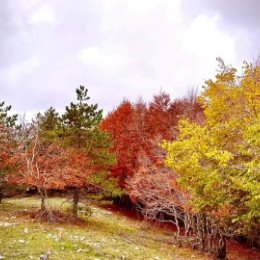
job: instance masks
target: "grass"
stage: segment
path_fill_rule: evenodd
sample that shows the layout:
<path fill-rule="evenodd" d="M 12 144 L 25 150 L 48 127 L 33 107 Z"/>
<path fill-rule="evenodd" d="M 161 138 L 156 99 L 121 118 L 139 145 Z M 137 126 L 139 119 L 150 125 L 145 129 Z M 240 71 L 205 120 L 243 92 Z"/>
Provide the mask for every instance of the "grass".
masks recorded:
<path fill-rule="evenodd" d="M 141 222 L 129 219 L 125 217 L 97 207 L 92 207 L 93 213 L 91 217 L 87 218 L 83 215 L 81 217 L 86 220 L 85 224 L 50 224 L 33 219 L 21 213 L 26 211 L 37 210 L 40 202 L 38 198 L 19 198 L 15 199 L 7 199 L 0 206 L 0 259 L 22 260 L 29 259 L 40 259 L 41 255 L 47 259 L 60 260 L 121 260 L 185 260 L 198 259 L 202 260 L 208 258 L 196 251 L 184 248 L 179 248 L 171 243 L 172 237 L 153 227 Z M 69 203 L 60 198 L 53 198 L 49 200 L 49 207 L 66 209 Z"/>

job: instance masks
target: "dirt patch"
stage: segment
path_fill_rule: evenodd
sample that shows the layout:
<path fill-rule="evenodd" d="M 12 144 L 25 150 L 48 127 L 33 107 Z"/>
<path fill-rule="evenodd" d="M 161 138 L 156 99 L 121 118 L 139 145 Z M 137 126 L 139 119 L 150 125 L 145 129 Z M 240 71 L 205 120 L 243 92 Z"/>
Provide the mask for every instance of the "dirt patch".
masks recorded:
<path fill-rule="evenodd" d="M 248 246 L 242 244 L 235 241 L 228 241 L 227 248 L 228 246 L 228 254 L 229 260 L 260 260 L 260 252 L 258 249 L 252 248 Z"/>

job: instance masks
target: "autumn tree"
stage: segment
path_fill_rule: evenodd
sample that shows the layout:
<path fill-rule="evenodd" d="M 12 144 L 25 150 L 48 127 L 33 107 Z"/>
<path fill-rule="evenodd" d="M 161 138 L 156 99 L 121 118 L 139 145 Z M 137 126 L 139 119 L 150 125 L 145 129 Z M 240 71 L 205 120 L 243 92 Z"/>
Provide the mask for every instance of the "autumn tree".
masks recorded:
<path fill-rule="evenodd" d="M 88 177 L 88 173 L 90 169 L 96 173 L 98 172 L 107 171 L 114 163 L 114 155 L 109 152 L 110 142 L 110 137 L 108 133 L 103 132 L 99 126 L 102 119 L 102 110 L 98 109 L 98 104 L 89 104 L 88 102 L 90 98 L 88 95 L 88 90 L 83 86 L 76 89 L 77 99 L 77 103 L 72 103 L 66 107 L 66 111 L 62 116 L 62 126 L 61 137 L 64 146 L 72 148 L 76 152 L 84 154 L 90 159 L 91 164 L 85 165 L 86 170 L 81 172 L 83 173 L 79 176 L 79 180 L 75 182 L 71 181 L 69 187 L 73 189 L 73 211 L 75 215 L 77 215 L 79 198 L 80 192 L 80 188 L 83 188 L 87 186 L 89 182 Z"/>
<path fill-rule="evenodd" d="M 139 159 L 141 165 L 132 178 L 128 179 L 127 184 L 127 188 L 130 197 L 133 202 L 136 203 L 137 209 L 139 211 L 143 214 L 146 220 L 156 220 L 162 222 L 168 222 L 174 224 L 176 227 L 178 236 L 180 235 L 181 223 L 184 223 L 184 219 L 185 215 L 183 213 L 186 201 L 186 193 L 181 191 L 180 187 L 176 184 L 177 175 L 170 169 L 153 163 L 144 153 Z"/>
<path fill-rule="evenodd" d="M 173 136 L 173 132 L 175 124 L 176 118 L 177 120 L 176 113 L 173 111 L 170 112 L 172 106 L 172 102 L 170 98 L 170 95 L 164 92 L 160 92 L 159 94 L 155 95 L 154 94 L 153 100 L 149 103 L 148 107 L 147 116 L 147 122 L 148 126 L 147 130 L 151 136 L 151 138 L 154 138 L 159 136 L 160 134 L 161 139 L 165 139 L 170 140 Z"/>
<path fill-rule="evenodd" d="M 117 108 L 117 109 L 110 113 L 102 122 L 102 129 L 103 129 L 111 134 L 114 141 L 112 146 L 111 151 L 117 154 L 117 161 L 116 165 L 112 169 L 113 176 L 118 177 L 122 186 L 124 186 L 125 179 L 127 175 L 132 175 L 133 171 L 136 155 L 135 151 L 138 149 L 138 145 L 134 139 L 134 124 L 133 119 L 134 109 L 132 105 L 129 101 L 123 101 Z"/>
<path fill-rule="evenodd" d="M 66 148 L 66 149 L 57 142 L 46 139 L 46 134 L 40 127 L 45 124 L 41 117 L 38 115 L 36 119 L 30 124 L 25 125 L 19 132 L 19 145 L 16 150 L 14 155 L 15 161 L 18 167 L 8 174 L 8 182 L 22 185 L 29 188 L 36 188 L 41 196 L 41 211 L 49 213 L 50 220 L 52 220 L 52 216 L 51 211 L 46 208 L 46 203 L 47 191 L 53 189 L 63 190 L 70 186 L 71 183 L 82 185 L 82 175 L 83 173 L 86 179 L 92 174 L 91 168 L 89 167 L 90 163 L 89 158 L 83 152 L 76 152 L 70 148 Z"/>
<path fill-rule="evenodd" d="M 228 233 L 243 235 L 255 241 L 259 235 L 259 222 L 260 192 L 259 187 L 260 173 L 259 169 L 260 157 L 259 143 L 260 115 L 260 87 L 259 83 L 260 73 L 259 67 L 245 63 L 242 77 L 236 76 L 236 69 L 225 65 L 220 59 L 220 69 L 215 80 L 208 80 L 200 100 L 205 110 L 205 121 L 202 125 L 186 120 L 180 122 L 179 127 L 180 134 L 175 142 L 165 142 L 164 147 L 168 153 L 166 161 L 167 165 L 180 174 L 178 182 L 182 187 L 186 187 L 191 195 L 191 203 L 195 212 L 206 214 L 217 227 L 219 234 L 224 235 Z M 214 253 L 220 258 L 225 258 L 225 248 L 220 248 Z"/>
<path fill-rule="evenodd" d="M 199 102 L 198 97 L 198 93 L 196 89 L 192 88 L 191 88 L 183 98 L 174 100 L 171 105 L 170 112 L 170 113 L 175 115 L 174 122 L 175 127 L 174 130 L 175 134 L 175 138 L 177 137 L 178 133 L 178 122 L 182 119 L 188 119 L 193 122 L 199 123 L 203 123 L 204 117 L 204 110 L 202 104 Z"/>
<path fill-rule="evenodd" d="M 5 102 L 1 102 L 3 103 L 0 103 L 0 204 L 2 199 L 3 193 L 6 189 L 7 188 L 6 177 L 10 170 L 15 167 L 15 162 L 13 159 L 14 151 L 17 144 L 15 137 L 16 131 L 18 127 L 16 123 L 17 121 L 17 115 L 12 115 L 14 116 L 9 115 L 11 108 L 11 106 L 5 106 Z"/>
<path fill-rule="evenodd" d="M 173 140 L 177 135 L 177 124 L 180 119 L 187 116 L 195 121 L 199 117 L 198 115 L 203 113 L 201 108 L 196 99 L 196 95 L 190 95 L 185 99 L 171 101 L 169 94 L 161 92 L 154 96 L 152 101 L 147 105 L 141 98 L 136 103 L 125 100 L 102 121 L 102 128 L 112 134 L 113 141 L 112 151 L 117 154 L 117 162 L 112 171 L 113 175 L 119 177 L 121 186 L 125 188 L 125 182 L 137 172 L 142 165 L 140 164 L 139 157 L 145 154 L 153 163 L 164 166 L 164 159 L 162 149 L 159 144 L 165 139 L 168 140 Z"/>

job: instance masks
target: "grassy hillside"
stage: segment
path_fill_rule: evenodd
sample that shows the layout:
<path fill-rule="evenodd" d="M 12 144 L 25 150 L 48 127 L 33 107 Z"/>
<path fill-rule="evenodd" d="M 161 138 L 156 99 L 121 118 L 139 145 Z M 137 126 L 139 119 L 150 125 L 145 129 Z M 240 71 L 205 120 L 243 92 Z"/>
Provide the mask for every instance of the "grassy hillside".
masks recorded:
<path fill-rule="evenodd" d="M 140 221 L 130 219 L 117 213 L 96 207 L 91 207 L 93 213 L 92 216 L 87 218 L 83 210 L 81 211 L 80 220 L 71 219 L 70 223 L 51 224 L 31 217 L 39 208 L 40 200 L 37 198 L 19 198 L 4 200 L 3 204 L 0 204 L 0 259 L 21 260 L 35 259 L 52 260 L 143 260 L 202 260 L 211 259 L 210 257 L 197 251 L 193 251 L 189 248 L 179 248 L 173 242 L 173 234 L 162 230 Z M 259 259 L 259 252 L 241 246 L 233 243 L 229 248 L 228 260 L 238 260 Z M 57 198 L 48 199 L 48 206 L 54 210 L 60 208 L 65 215 L 70 205 L 65 199 Z"/>
<path fill-rule="evenodd" d="M 197 254 L 199 252 L 193 252 L 188 249 L 179 248 L 171 243 L 172 238 L 169 234 L 165 234 L 148 225 L 116 214 L 99 208 L 93 207 L 93 213 L 91 217 L 87 219 L 85 223 L 71 224 L 50 224 L 29 218 L 27 212 L 38 209 L 40 200 L 36 198 L 6 199 L 0 207 L 0 259 L 24 260 L 27 259 L 40 259 L 41 256 L 48 259 L 79 260 L 87 259 L 102 260 L 115 259 L 151 260 L 176 259 L 180 260 L 197 259 L 206 259 L 206 257 Z M 49 199 L 49 204 L 54 208 L 62 205 L 63 210 L 69 206 L 63 199 Z"/>

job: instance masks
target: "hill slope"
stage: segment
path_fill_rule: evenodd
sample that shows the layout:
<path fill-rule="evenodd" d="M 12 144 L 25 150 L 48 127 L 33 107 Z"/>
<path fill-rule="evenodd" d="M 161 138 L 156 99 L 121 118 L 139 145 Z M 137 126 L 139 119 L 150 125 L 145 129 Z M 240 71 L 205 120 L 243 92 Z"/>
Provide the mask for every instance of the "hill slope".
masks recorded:
<path fill-rule="evenodd" d="M 163 232 L 157 228 L 139 221 L 129 219 L 118 214 L 102 209 L 96 207 L 92 207 L 93 214 L 88 219 L 82 215 L 83 221 L 68 224 L 50 224 L 29 218 L 29 213 L 38 209 L 40 200 L 36 198 L 21 198 L 19 199 L 10 199 L 6 200 L 0 206 L 0 259 L 10 259 L 14 260 L 37 259 L 70 260 L 83 260 L 87 259 L 100 260 L 114 260 L 118 259 L 133 260 L 191 260 L 189 259 L 205 260 L 209 258 L 197 251 L 192 251 L 187 248 L 180 248 L 172 243 L 173 238 L 171 234 Z M 49 203 L 52 208 L 68 208 L 68 203 L 63 199 L 49 199 Z"/>

